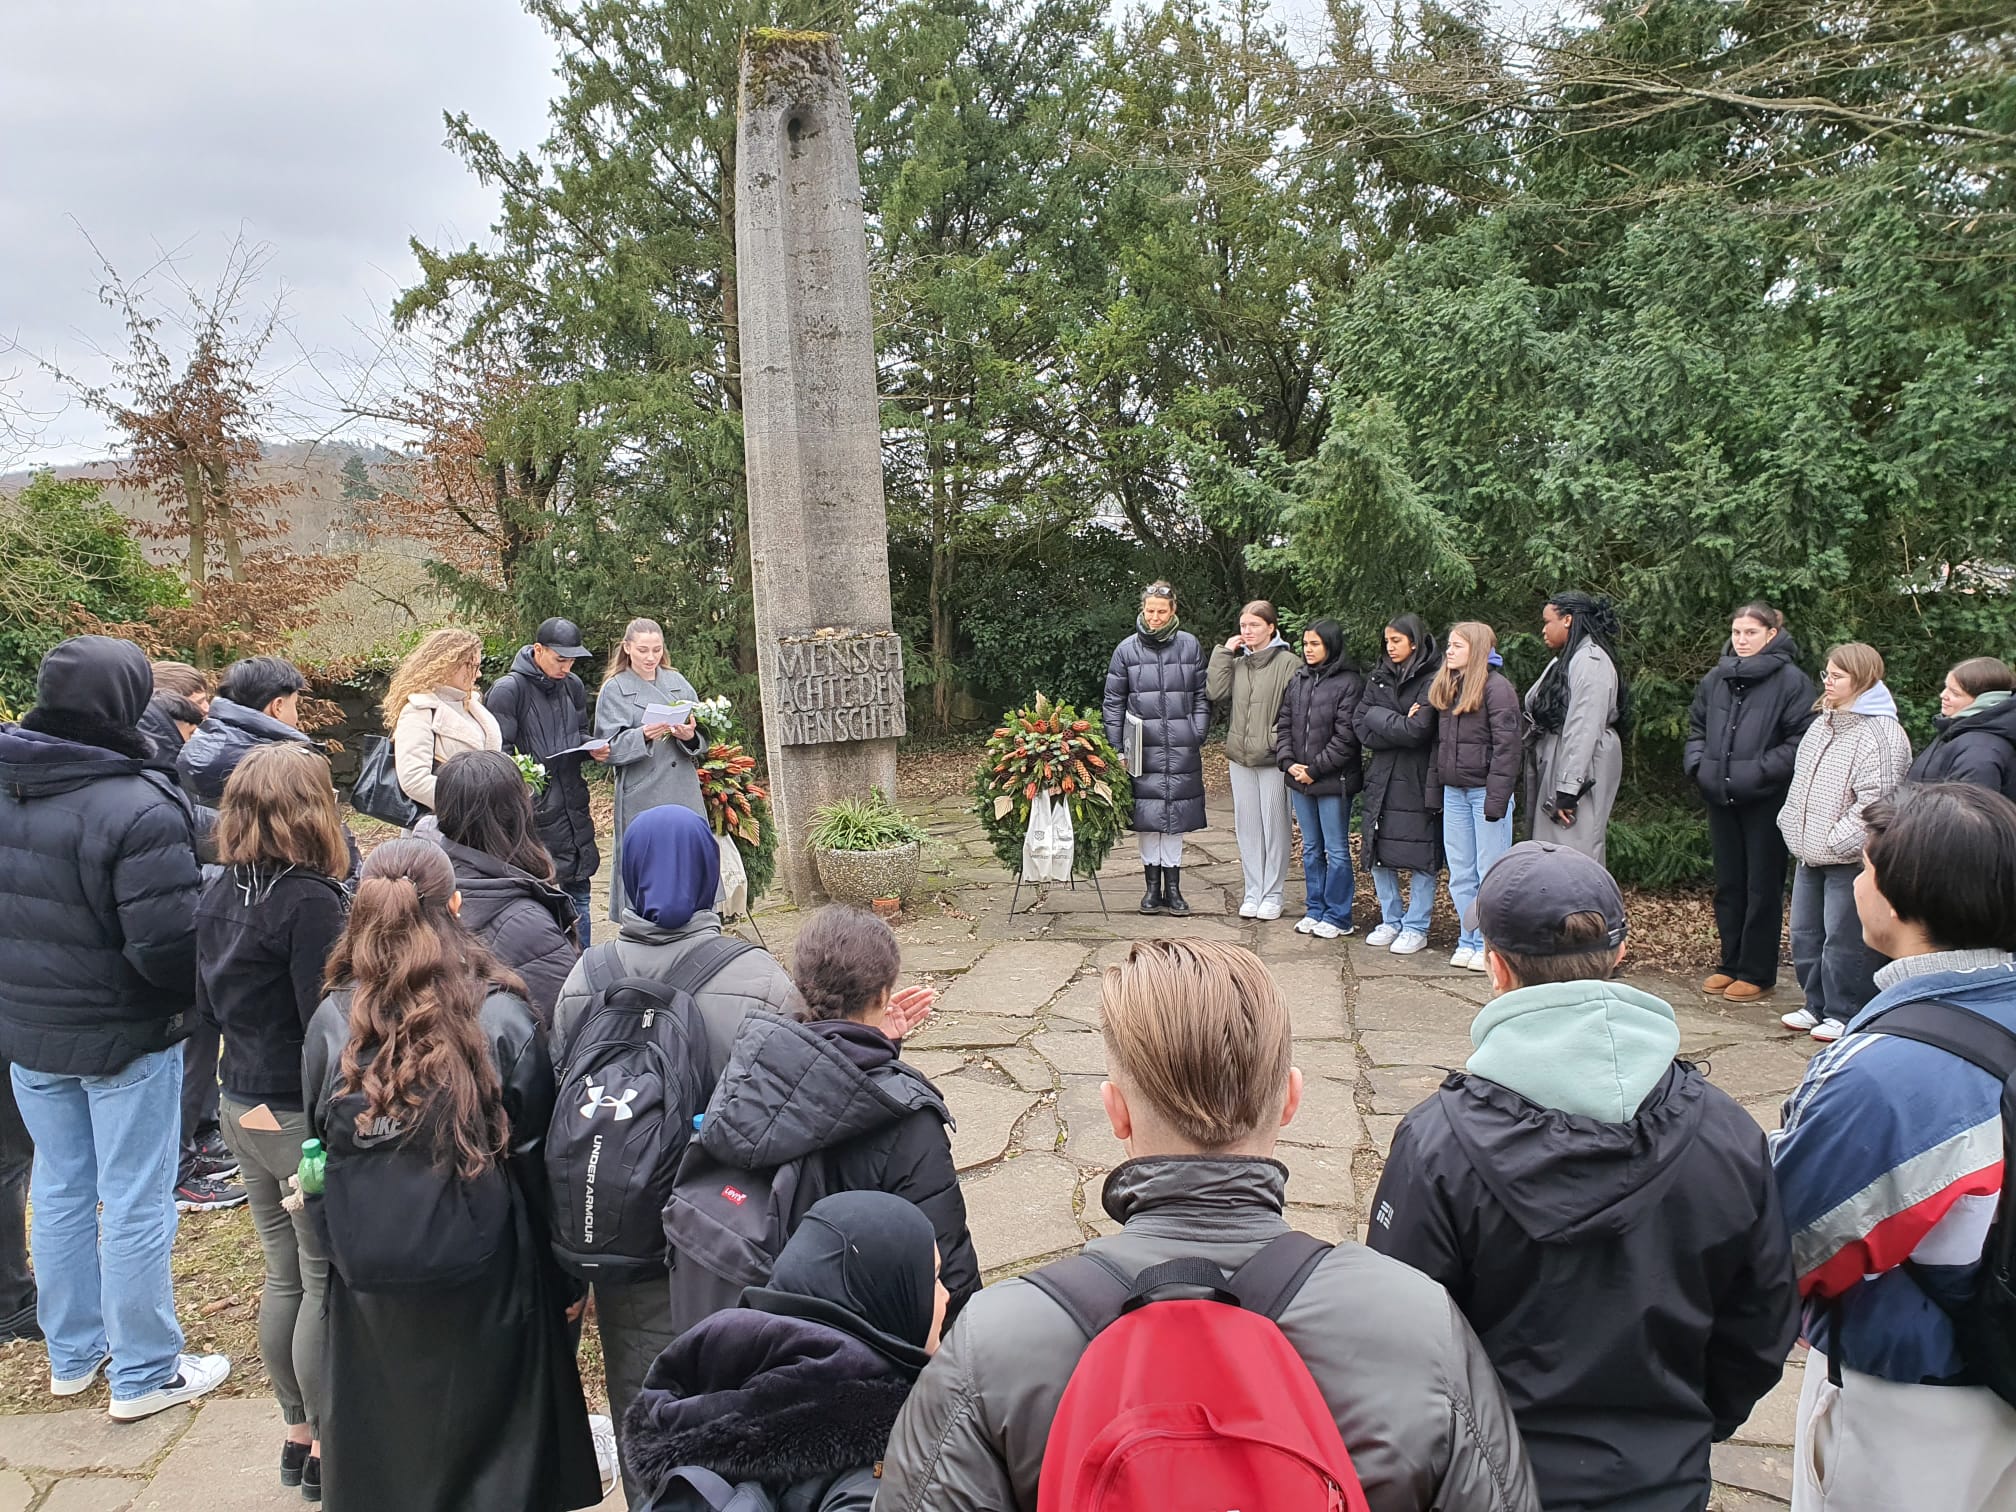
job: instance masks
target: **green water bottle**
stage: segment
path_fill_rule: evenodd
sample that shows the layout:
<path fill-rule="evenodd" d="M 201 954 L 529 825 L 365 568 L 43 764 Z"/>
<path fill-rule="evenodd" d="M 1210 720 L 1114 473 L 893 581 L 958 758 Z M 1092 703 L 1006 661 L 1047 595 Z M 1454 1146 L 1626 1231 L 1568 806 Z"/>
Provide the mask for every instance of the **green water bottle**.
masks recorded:
<path fill-rule="evenodd" d="M 326 1163 L 326 1153 L 320 1140 L 312 1138 L 304 1141 L 297 1175 L 300 1191 L 307 1195 L 321 1195 L 324 1190 Z"/>

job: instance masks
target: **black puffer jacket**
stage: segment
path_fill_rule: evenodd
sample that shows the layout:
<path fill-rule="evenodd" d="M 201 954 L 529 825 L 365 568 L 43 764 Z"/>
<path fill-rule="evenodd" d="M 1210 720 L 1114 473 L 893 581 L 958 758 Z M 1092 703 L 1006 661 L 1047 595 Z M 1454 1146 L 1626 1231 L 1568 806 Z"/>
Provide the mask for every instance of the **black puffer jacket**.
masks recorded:
<path fill-rule="evenodd" d="M 655 1361 L 625 1419 L 627 1447 L 640 1482 L 658 1489 L 673 1469 L 697 1464 L 733 1484 L 760 1483 L 778 1512 L 866 1512 L 872 1507 L 889 1435 L 913 1383 L 866 1343 L 825 1322 L 742 1307 L 719 1312 L 677 1338 Z M 652 1500 L 641 1512 L 670 1504 Z"/>
<path fill-rule="evenodd" d="M 346 898 L 337 880 L 302 868 L 240 866 L 224 869 L 206 885 L 196 913 L 199 972 L 197 1003 L 200 1014 L 221 1031 L 224 1049 L 221 1065 L 223 1086 L 237 1101 L 299 1111 L 305 1107 L 301 1082 L 303 1037 L 323 997 L 323 978 L 328 956 L 346 923 Z"/>
<path fill-rule="evenodd" d="M 493 856 L 440 838 L 439 843 L 453 864 L 462 902 L 460 920 L 505 964 L 525 978 L 528 998 L 543 1028 L 552 1026 L 557 999 L 580 954 L 576 937 L 574 904 L 561 890 Z"/>
<path fill-rule="evenodd" d="M 1446 710 L 1437 712 L 1437 732 L 1427 780 L 1426 803 L 1431 810 L 1442 808 L 1444 788 L 1485 788 L 1485 819 L 1490 822 L 1502 821 L 1511 803 L 1521 770 L 1523 721 L 1520 697 L 1511 682 L 1495 669 L 1488 675 L 1482 707 L 1468 713 Z"/>
<path fill-rule="evenodd" d="M 1937 736 L 1914 761 L 1906 779 L 1913 782 L 1962 782 L 1985 787 L 2016 800 L 2016 697 L 1985 708 L 1936 719 Z"/>
<path fill-rule="evenodd" d="M 277 743 L 316 744 L 303 732 L 257 710 L 247 708 L 223 697 L 213 698 L 208 716 L 183 746 L 176 761 L 184 785 L 198 800 L 216 807 L 220 802 L 227 781 L 245 755 L 259 745 Z"/>
<path fill-rule="evenodd" d="M 1205 692 L 1206 664 L 1197 639 L 1180 629 L 1165 643 L 1157 643 L 1138 633 L 1119 643 L 1110 661 L 1103 701 L 1103 730 L 1116 751 L 1124 754 L 1124 715 L 1130 712 L 1143 721 L 1143 773 L 1133 780 L 1133 829 L 1173 835 L 1206 827 L 1202 750 L 1211 711 Z"/>
<path fill-rule="evenodd" d="M 32 711 L 25 726 L 0 728 L 0 961 L 0 1058 L 39 1072 L 81 1076 L 107 1076 L 186 1037 L 194 1005 L 196 973 L 195 910 L 200 884 L 190 803 L 164 774 L 149 769 L 153 751 L 136 729 L 144 698 L 101 727 Z M 97 743 L 124 740 L 123 749 Z"/>
<path fill-rule="evenodd" d="M 1798 1324 L 1790 1242 L 1762 1133 L 1747 1113 L 1685 1062 L 1670 1066 L 1628 1123 L 1612 1123 L 1541 1106 L 1486 1078 L 1457 1072 L 1400 1123 L 1375 1201 L 1368 1243 L 1444 1284 L 1495 1364 L 1525 1441 L 1545 1507 L 1564 1511 L 1699 1512 L 1710 1485 L 1709 1445 L 1732 1434 L 1779 1377 Z"/>
<path fill-rule="evenodd" d="M 1361 672 L 1335 654 L 1319 666 L 1300 668 L 1289 681 L 1277 716 L 1275 734 L 1276 762 L 1285 775 L 1292 765 L 1305 765 L 1314 780 L 1305 786 L 1288 777 L 1288 792 L 1315 797 L 1354 796 L 1363 789 L 1362 751 L 1353 720 L 1366 683 Z"/>
<path fill-rule="evenodd" d="M 1398 667 L 1384 655 L 1370 673 L 1354 719 L 1358 735 L 1370 758 L 1366 772 L 1361 824 L 1367 862 L 1391 869 L 1434 873 L 1442 863 L 1441 824 L 1427 804 L 1428 773 L 1438 717 L 1426 697 L 1441 658 L 1439 648 L 1431 635 L 1417 644 L 1406 665 Z"/>
<path fill-rule="evenodd" d="M 1798 647 L 1789 633 L 1781 631 L 1756 655 L 1739 658 L 1728 644 L 1716 666 L 1702 679 L 1691 706 L 1682 767 L 1711 805 L 1727 807 L 1782 801 L 1791 784 L 1799 742 L 1814 718 L 1815 684 L 1797 664 Z"/>
<path fill-rule="evenodd" d="M 853 1190 L 880 1190 L 909 1199 L 931 1219 L 941 1255 L 941 1278 L 950 1296 L 946 1326 L 980 1285 L 980 1275 L 947 1133 L 953 1120 L 940 1092 L 921 1072 L 897 1058 L 897 1047 L 877 1029 L 840 1019 L 801 1023 L 758 1011 L 743 1018 L 696 1141 L 712 1158 L 745 1170 L 767 1170 L 816 1153 L 823 1167 L 814 1195 Z"/>
<path fill-rule="evenodd" d="M 587 696 L 580 678 L 572 674 L 558 682 L 545 675 L 534 660 L 532 645 L 520 649 L 509 671 L 493 683 L 483 702 L 500 727 L 505 751 L 528 755 L 546 765 L 549 781 L 534 803 L 540 836 L 553 860 L 558 882 L 565 888 L 595 877 L 601 860 L 592 817 L 582 755 L 553 759 L 552 753 L 580 745 L 588 736 Z"/>

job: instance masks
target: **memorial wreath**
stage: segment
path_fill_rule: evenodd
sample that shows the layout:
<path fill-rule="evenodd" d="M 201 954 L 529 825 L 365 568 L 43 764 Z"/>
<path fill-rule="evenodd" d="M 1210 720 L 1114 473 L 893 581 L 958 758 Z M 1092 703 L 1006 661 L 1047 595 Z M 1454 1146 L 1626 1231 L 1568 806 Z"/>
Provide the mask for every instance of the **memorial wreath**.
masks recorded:
<path fill-rule="evenodd" d="M 718 741 L 710 745 L 697 769 L 707 816 L 714 831 L 733 840 L 744 864 L 750 904 L 765 893 L 775 874 L 777 841 L 767 790 L 755 779 L 756 761 L 738 743 Z"/>
<path fill-rule="evenodd" d="M 1039 791 L 1068 803 L 1075 843 L 1072 868 L 1077 875 L 1094 874 L 1132 819 L 1131 782 L 1098 723 L 1069 704 L 1053 704 L 1040 692 L 1032 706 L 1010 711 L 993 731 L 972 784 L 975 808 L 998 859 L 1012 870 L 1020 871 L 1031 807 Z"/>

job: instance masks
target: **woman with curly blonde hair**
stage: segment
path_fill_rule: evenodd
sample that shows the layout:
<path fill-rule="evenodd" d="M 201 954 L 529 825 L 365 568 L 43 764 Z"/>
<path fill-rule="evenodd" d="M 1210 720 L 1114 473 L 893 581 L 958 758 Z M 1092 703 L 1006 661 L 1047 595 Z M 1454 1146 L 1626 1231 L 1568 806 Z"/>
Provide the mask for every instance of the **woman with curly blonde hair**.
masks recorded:
<path fill-rule="evenodd" d="M 435 806 L 436 772 L 449 758 L 467 751 L 502 751 L 502 731 L 475 691 L 483 654 L 481 638 L 469 631 L 446 628 L 431 632 L 401 663 L 389 683 L 383 707 L 384 724 L 391 731 L 396 770 L 401 788 L 416 804 L 431 812 Z"/>

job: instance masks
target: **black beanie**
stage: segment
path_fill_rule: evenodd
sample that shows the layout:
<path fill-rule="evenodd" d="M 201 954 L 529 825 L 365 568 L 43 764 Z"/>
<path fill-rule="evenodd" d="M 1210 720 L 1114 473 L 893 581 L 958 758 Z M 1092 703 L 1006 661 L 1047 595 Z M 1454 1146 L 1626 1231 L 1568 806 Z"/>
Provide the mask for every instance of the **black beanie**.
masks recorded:
<path fill-rule="evenodd" d="M 37 677 L 37 708 L 46 712 L 87 716 L 124 730 L 137 728 L 152 693 L 152 668 L 145 654 L 131 642 L 103 636 L 81 636 L 60 643 L 43 658 Z"/>

